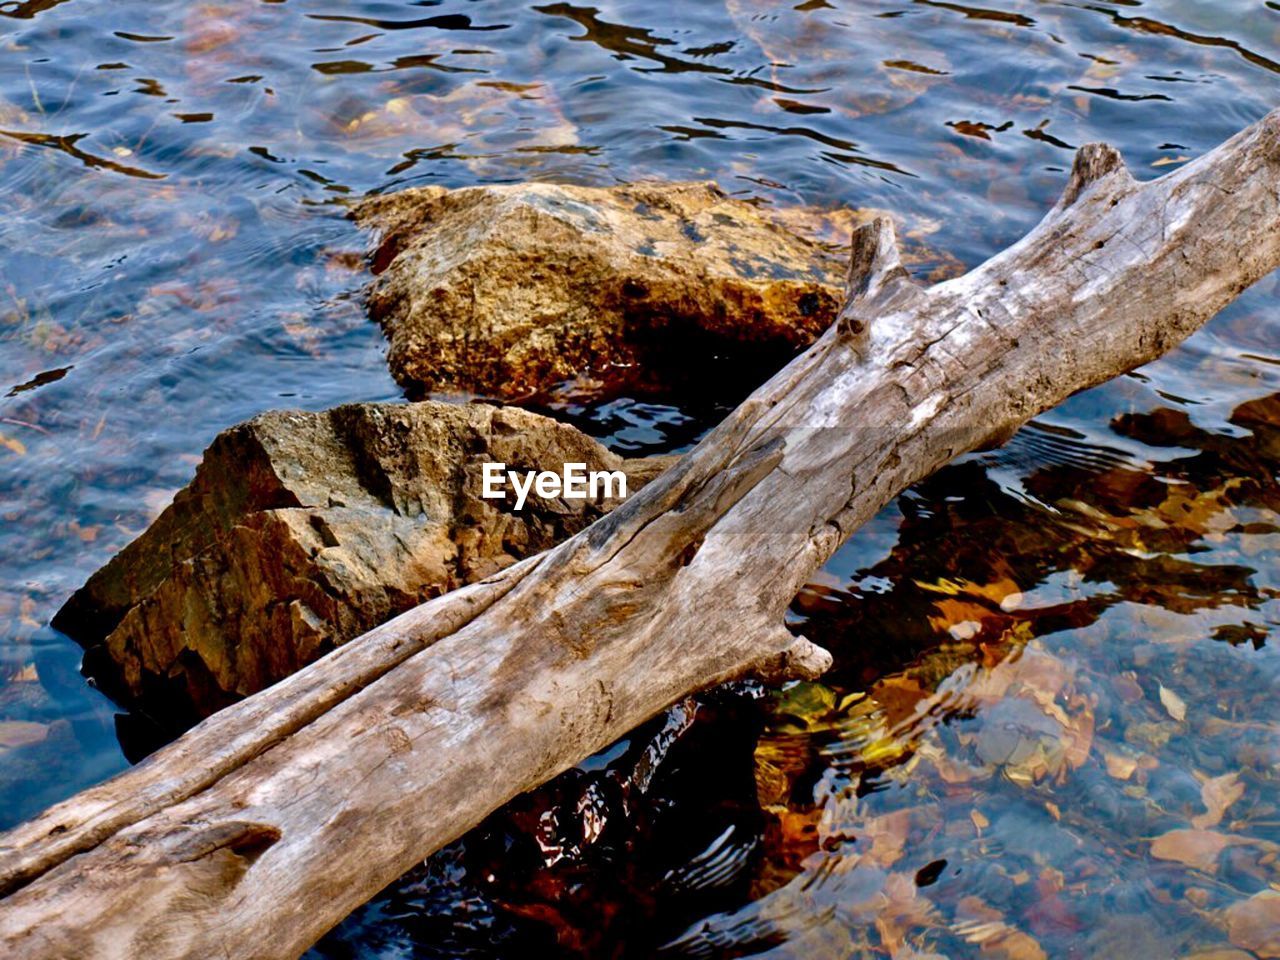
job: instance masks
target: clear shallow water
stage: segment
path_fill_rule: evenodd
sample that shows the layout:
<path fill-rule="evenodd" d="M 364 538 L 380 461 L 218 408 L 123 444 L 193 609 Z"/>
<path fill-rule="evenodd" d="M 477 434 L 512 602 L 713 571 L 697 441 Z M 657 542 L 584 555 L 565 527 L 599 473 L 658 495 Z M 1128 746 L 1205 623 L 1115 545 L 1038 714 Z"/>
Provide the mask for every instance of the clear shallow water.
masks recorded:
<path fill-rule="evenodd" d="M 146 524 L 184 482 L 214 433 L 265 408 L 395 398 L 379 334 L 360 309 L 364 241 L 343 216 L 348 198 L 415 183 L 461 184 L 541 178 L 605 184 L 644 177 L 705 178 L 766 203 L 886 208 L 902 218 L 927 274 L 974 264 L 1023 234 L 1054 199 L 1076 144 L 1106 138 L 1146 177 L 1211 147 L 1279 101 L 1280 11 L 1265 2 L 988 3 L 713 0 L 686 4 L 526 5 L 508 2 L 158 4 L 68 1 L 0 4 L 0 553 L 0 818 L 6 825 L 125 766 L 114 731 L 118 711 L 78 677 L 79 650 L 44 625 L 67 594 Z M 1170 358 L 1067 402 L 999 452 L 971 458 L 903 497 L 843 550 L 794 609 L 808 634 L 838 654 L 829 683 L 784 691 L 730 691 L 659 720 L 586 770 L 515 807 L 354 918 L 321 949 L 353 956 L 564 956 L 741 955 L 1183 956 L 1230 939 L 1226 909 L 1276 881 L 1276 564 L 1280 289 L 1271 277 Z M 630 450 L 684 445 L 737 396 L 576 404 L 565 412 Z M 635 787 L 634 754 L 674 738 L 653 784 Z M 1206 824 L 1205 781 L 1212 797 L 1238 795 L 1217 824 Z M 545 822 L 577 841 L 530 845 Z M 945 859 L 931 883 L 916 887 L 916 872 Z"/>

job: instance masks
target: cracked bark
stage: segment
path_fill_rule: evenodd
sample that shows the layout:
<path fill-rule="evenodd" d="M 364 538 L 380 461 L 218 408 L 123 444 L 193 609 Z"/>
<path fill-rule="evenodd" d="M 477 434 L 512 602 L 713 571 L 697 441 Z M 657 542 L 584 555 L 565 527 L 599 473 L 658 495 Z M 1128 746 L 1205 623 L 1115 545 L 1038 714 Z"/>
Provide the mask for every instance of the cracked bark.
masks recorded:
<path fill-rule="evenodd" d="M 1280 115 L 1278 111 L 1193 163 L 1148 184 L 1133 181 L 1114 150 L 1097 144 L 1082 148 L 1061 199 L 1031 234 L 963 277 L 921 290 L 901 272 L 889 222 L 874 222 L 855 237 L 849 299 L 836 326 L 746 401 L 690 453 L 621 508 L 553 550 L 408 612 L 262 693 L 219 713 L 138 767 L 66 801 L 0 838 L 0 943 L 12 957 L 292 957 L 418 860 L 460 835 L 501 804 L 580 760 L 690 691 L 752 671 L 775 678 L 821 674 L 830 657 L 781 625 L 794 593 L 846 538 L 900 491 L 961 452 L 997 441 L 1062 398 L 1147 362 L 1178 343 L 1280 262 Z"/>

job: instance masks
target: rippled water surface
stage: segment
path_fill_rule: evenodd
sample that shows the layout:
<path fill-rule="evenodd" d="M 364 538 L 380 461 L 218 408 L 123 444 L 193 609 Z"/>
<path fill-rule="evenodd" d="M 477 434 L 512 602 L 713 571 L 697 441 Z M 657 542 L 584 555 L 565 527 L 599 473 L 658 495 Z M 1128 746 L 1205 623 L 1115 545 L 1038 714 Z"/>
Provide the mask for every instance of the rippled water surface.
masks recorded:
<path fill-rule="evenodd" d="M 1280 6 L 1260 0 L 1077 2 L 898 0 L 699 0 L 683 3 L 335 2 L 142 3 L 130 0 L 0 2 L 0 827 L 123 768 L 115 708 L 78 676 L 79 650 L 45 625 L 62 600 L 164 507 L 216 432 L 265 408 L 396 398 L 380 334 L 361 309 L 365 240 L 344 217 L 349 199 L 402 186 L 549 179 L 604 184 L 647 177 L 715 179 L 729 191 L 776 205 L 884 208 L 900 218 L 922 277 L 951 275 L 1001 249 L 1035 223 L 1060 189 L 1075 145 L 1103 138 L 1119 146 L 1138 176 L 1154 176 L 1208 149 L 1280 102 Z M 1280 795 L 1280 670 L 1274 641 L 1280 598 L 1280 288 L 1272 276 L 1164 361 L 1065 402 L 998 451 L 969 457 L 903 495 L 843 550 L 794 604 L 796 623 L 837 655 L 830 678 L 777 691 L 740 686 L 686 702 L 543 790 L 519 800 L 361 910 L 316 949 L 321 957 L 1194 957 L 1280 957 Z M 686 445 L 741 395 L 729 378 L 696 397 L 616 398 L 560 408 L 621 449 L 664 450 Z"/>

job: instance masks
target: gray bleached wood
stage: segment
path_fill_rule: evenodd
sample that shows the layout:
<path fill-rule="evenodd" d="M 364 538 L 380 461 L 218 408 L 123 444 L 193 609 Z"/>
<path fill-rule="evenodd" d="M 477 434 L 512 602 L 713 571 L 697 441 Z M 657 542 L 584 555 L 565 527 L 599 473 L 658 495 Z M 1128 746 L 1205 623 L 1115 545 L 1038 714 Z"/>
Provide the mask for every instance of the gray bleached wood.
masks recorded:
<path fill-rule="evenodd" d="M 1136 183 L 1109 147 L 1083 147 L 1061 200 L 1028 236 L 963 277 L 922 290 L 899 273 L 889 222 L 869 224 L 855 240 L 850 299 L 837 326 L 756 392 L 661 478 L 581 534 L 492 578 L 409 611 L 283 682 L 211 718 L 137 768 L 62 803 L 0 839 L 0 945 L 13 957 L 292 957 L 415 862 L 465 832 L 502 803 L 582 759 L 686 693 L 745 673 L 814 677 L 830 663 L 828 654 L 782 628 L 782 615 L 796 591 L 848 536 L 901 490 L 963 452 L 1000 438 L 1065 397 L 1153 359 L 1178 343 L 1254 282 L 1280 265 L 1280 118 L 1278 111 L 1193 163 L 1149 184 Z"/>

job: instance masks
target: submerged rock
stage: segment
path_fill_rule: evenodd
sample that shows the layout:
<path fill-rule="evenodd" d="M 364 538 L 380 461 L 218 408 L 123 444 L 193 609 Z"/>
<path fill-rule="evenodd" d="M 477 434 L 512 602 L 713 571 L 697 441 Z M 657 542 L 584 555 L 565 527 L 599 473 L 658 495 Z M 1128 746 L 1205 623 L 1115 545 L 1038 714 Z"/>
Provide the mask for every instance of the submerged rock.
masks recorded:
<path fill-rule="evenodd" d="M 565 462 L 583 462 L 589 470 L 624 470 L 630 495 L 661 468 L 661 461 L 624 461 L 573 427 L 514 408 L 425 402 L 412 404 L 356 404 L 320 413 L 270 412 L 224 432 L 210 445 L 192 481 L 143 534 L 94 575 L 61 609 L 53 624 L 88 648 L 86 669 L 110 695 L 157 715 L 174 731 L 295 671 L 328 651 L 422 601 L 491 574 L 516 560 L 548 548 L 583 528 L 621 501 L 615 499 L 542 499 L 532 495 L 519 512 L 513 500 L 482 499 L 482 463 L 497 460 L 512 468 L 561 471 Z"/>
<path fill-rule="evenodd" d="M 370 311 L 388 333 L 392 373 L 413 397 L 436 391 L 460 391 L 511 399 L 542 395 L 562 381 L 577 379 L 631 387 L 662 377 L 675 364 L 697 365 L 704 358 L 724 353 L 770 359 L 773 369 L 831 324 L 841 303 L 845 259 L 828 246 L 797 235 L 763 208 L 729 197 L 712 183 L 650 183 L 604 188 L 531 183 L 457 189 L 423 187 L 364 200 L 354 211 L 359 223 L 382 234 L 373 269 L 380 275 L 370 294 Z"/>

